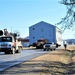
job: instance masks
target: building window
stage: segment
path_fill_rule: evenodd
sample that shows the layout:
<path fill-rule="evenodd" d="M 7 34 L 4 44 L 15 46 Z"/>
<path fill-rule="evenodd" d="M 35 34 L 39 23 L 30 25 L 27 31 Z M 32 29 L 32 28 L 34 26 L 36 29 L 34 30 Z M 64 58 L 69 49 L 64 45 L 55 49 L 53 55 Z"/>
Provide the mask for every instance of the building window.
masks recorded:
<path fill-rule="evenodd" d="M 34 31 L 34 28 L 33 29 Z"/>
<path fill-rule="evenodd" d="M 33 39 L 35 38 L 34 36 Z"/>

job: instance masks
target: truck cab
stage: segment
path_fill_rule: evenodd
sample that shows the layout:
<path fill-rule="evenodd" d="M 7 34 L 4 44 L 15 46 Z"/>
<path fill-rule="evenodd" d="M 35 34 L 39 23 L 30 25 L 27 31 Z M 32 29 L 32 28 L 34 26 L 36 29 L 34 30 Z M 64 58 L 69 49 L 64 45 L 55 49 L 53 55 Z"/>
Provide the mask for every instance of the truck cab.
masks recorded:
<path fill-rule="evenodd" d="M 0 52 L 5 52 L 5 54 L 6 54 L 10 53 L 8 54 L 12 53 L 10 54 L 19 53 L 21 49 L 20 47 L 19 49 L 18 42 L 17 44 L 13 36 L 0 36 Z"/>

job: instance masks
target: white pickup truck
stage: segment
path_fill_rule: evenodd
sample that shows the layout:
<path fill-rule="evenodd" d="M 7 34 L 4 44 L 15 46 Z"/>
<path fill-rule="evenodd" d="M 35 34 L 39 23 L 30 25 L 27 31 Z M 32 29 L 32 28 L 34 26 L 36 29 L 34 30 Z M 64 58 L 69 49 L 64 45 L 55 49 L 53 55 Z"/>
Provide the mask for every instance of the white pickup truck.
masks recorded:
<path fill-rule="evenodd" d="M 45 43 L 43 47 L 44 51 L 48 51 L 51 50 L 51 51 L 56 49 L 56 44 L 52 43 Z"/>

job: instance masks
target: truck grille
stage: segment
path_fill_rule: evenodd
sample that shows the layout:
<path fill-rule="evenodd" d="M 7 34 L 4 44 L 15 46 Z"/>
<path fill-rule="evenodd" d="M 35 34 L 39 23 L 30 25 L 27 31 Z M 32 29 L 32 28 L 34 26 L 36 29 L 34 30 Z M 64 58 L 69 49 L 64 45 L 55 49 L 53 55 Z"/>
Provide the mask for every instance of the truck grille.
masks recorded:
<path fill-rule="evenodd" d="M 44 46 L 47 47 L 51 47 L 48 45 Z"/>
<path fill-rule="evenodd" d="M 0 48 L 7 48 L 7 44 L 1 44 Z"/>
<path fill-rule="evenodd" d="M 7 46 L 7 44 L 1 44 L 1 46 Z"/>

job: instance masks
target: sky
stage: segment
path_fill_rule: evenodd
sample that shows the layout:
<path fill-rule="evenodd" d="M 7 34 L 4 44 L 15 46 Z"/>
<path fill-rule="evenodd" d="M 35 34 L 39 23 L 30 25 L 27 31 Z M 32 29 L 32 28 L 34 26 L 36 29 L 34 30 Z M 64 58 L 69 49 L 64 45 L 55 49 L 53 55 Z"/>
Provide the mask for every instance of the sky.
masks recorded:
<path fill-rule="evenodd" d="M 20 33 L 20 37 L 24 37 L 22 38 L 29 36 L 29 27 L 41 21 L 45 21 L 46 22 L 54 25 L 59 22 L 60 22 L 62 18 L 66 15 L 66 7 L 58 2 L 62 0 L 0 0 L 0 30 L 2 30 L 6 28 L 7 28 L 9 32 L 14 32 L 18 31 Z M 62 38 L 65 39 L 75 38 L 74 33 L 74 31 L 70 30 L 65 30 L 63 34 L 62 33 Z M 59 24 L 57 27 L 61 28 L 60 27 Z"/>

